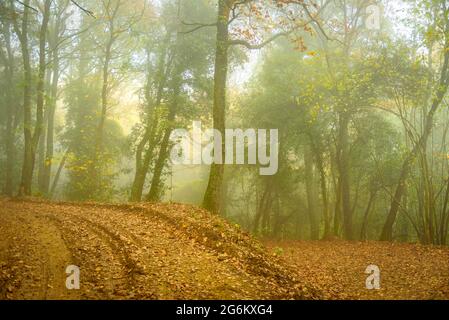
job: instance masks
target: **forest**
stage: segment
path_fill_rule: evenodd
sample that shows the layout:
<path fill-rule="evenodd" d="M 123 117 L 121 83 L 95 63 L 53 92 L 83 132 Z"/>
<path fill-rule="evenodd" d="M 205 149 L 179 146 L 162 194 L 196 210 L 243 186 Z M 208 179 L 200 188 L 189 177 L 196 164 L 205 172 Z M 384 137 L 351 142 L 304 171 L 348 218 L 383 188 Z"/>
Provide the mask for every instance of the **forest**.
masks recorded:
<path fill-rule="evenodd" d="M 62 231 L 72 223 L 51 212 L 52 205 L 71 216 L 71 205 L 86 211 L 78 219 L 106 222 L 115 217 L 109 230 L 141 227 L 117 213 L 125 205 L 133 210 L 150 206 L 174 226 L 199 233 L 197 241 L 208 243 L 214 239 L 207 230 L 226 224 L 264 242 L 277 257 L 294 259 L 295 243 L 312 252 L 334 252 L 320 246 L 340 246 L 398 244 L 398 252 L 408 252 L 410 245 L 438 250 L 440 259 L 449 255 L 449 2 L 441 0 L 49 0 L 0 0 L 0 197 L 4 213 L 47 212 Z M 204 164 L 206 141 L 197 141 L 199 149 L 193 143 L 192 162 L 174 162 L 177 142 L 172 135 L 179 129 L 195 134 L 197 122 L 202 124 L 203 137 L 215 138 Z M 210 221 L 199 222 L 188 216 L 176 222 L 177 216 L 190 210 L 211 213 Z M 445 280 L 442 296 L 449 299 L 449 263 L 435 262 Z M 4 237 L 14 237 L 12 222 L 3 216 Z M 234 139 L 245 148 L 243 156 L 233 146 Z M 5 285 L 2 298 L 15 291 Z M 100 213 L 114 205 L 110 216 Z M 241 136 L 224 134 L 231 128 Z M 209 296 L 185 294 L 181 298 Z M 270 164 L 272 173 L 261 174 Z M 226 239 L 226 230 L 215 232 Z M 249 134 L 257 132 L 257 142 Z M 226 249 L 219 254 L 233 255 Z"/>

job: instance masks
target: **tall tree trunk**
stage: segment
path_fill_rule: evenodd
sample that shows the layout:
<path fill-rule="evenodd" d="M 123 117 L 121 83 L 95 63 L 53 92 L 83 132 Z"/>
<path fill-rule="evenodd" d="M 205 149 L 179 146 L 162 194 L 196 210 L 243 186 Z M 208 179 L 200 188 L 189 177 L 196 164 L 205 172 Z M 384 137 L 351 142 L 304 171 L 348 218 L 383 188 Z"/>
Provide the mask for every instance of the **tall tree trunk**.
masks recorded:
<path fill-rule="evenodd" d="M 47 128 L 46 158 L 45 164 L 45 168 L 43 180 L 44 184 L 44 192 L 47 194 L 49 190 L 51 176 L 51 172 L 54 153 L 54 121 L 56 108 L 57 96 L 57 90 L 59 78 L 59 60 L 57 56 L 58 54 L 57 49 L 54 53 L 55 55 L 54 62 L 54 66 L 51 91 L 51 100 Z"/>
<path fill-rule="evenodd" d="M 331 220 L 329 212 L 329 205 L 328 192 L 326 182 L 326 175 L 324 165 L 323 154 L 322 156 L 321 149 L 316 144 L 312 142 L 312 147 L 315 157 L 318 169 L 320 176 L 320 183 L 321 193 L 323 204 L 324 231 L 323 239 L 329 239 L 332 235 L 331 224 Z"/>
<path fill-rule="evenodd" d="M 257 207 L 256 213 L 253 224 L 253 233 L 256 234 L 258 233 L 260 221 L 264 216 L 266 211 L 268 210 L 268 206 L 271 190 L 271 182 L 270 184 L 271 179 L 267 179 L 267 181 L 265 185 L 264 191 L 260 200 Z"/>
<path fill-rule="evenodd" d="M 59 181 L 60 176 L 63 169 L 69 153 L 69 149 L 67 149 L 58 167 L 57 171 L 53 180 L 49 195 L 49 198 L 52 199 L 54 195 L 57 185 Z"/>
<path fill-rule="evenodd" d="M 158 61 L 158 66 L 156 79 L 157 89 L 155 100 L 152 104 L 149 93 L 150 89 L 150 73 L 147 74 L 147 81 L 146 100 L 148 111 L 147 121 L 144 134 L 136 149 L 136 166 L 135 173 L 131 190 L 130 201 L 141 201 L 144 186 L 149 167 L 153 154 L 154 147 L 157 140 L 157 131 L 159 123 L 158 116 L 155 111 L 160 106 L 164 89 L 166 86 L 167 78 L 172 66 L 173 57 L 169 58 L 167 62 L 168 48 L 171 37 L 171 32 L 167 31 L 160 55 Z M 144 158 L 141 157 L 145 151 Z M 144 149 L 148 145 L 147 150 Z"/>
<path fill-rule="evenodd" d="M 36 152 L 42 130 L 43 122 L 44 86 L 45 71 L 46 67 L 46 55 L 45 51 L 47 30 L 50 12 L 50 8 L 51 0 L 46 0 L 44 4 L 44 10 L 39 35 L 39 67 L 37 81 L 37 87 L 36 122 L 33 134 L 32 131 L 31 96 L 31 71 L 30 58 L 28 44 L 28 11 L 29 1 L 25 1 L 24 12 L 22 24 L 22 30 L 18 31 L 19 39 L 21 44 L 24 68 L 24 136 L 25 140 L 24 147 L 24 155 L 21 184 L 19 192 L 19 195 L 31 195 L 32 182 Z"/>
<path fill-rule="evenodd" d="M 21 181 L 19 189 L 19 196 L 27 195 L 31 195 L 32 163 L 32 130 L 31 97 L 31 71 L 30 58 L 28 44 L 28 32 L 29 0 L 25 0 L 24 5 L 22 22 L 20 31 L 16 22 L 14 26 L 20 42 L 23 62 L 24 75 L 23 92 L 23 116 L 24 138 L 24 154 L 22 166 Z"/>
<path fill-rule="evenodd" d="M 45 194 L 43 190 L 43 179 L 45 163 L 45 158 L 46 140 L 47 134 L 46 130 L 46 126 L 48 115 L 48 109 L 47 107 L 44 113 L 44 119 L 43 123 L 44 123 L 38 144 L 37 159 L 37 168 L 38 170 L 37 175 L 39 195 L 44 196 Z"/>
<path fill-rule="evenodd" d="M 339 179 L 338 179 L 336 185 L 337 183 L 335 190 L 335 195 L 336 199 L 335 200 L 334 215 L 334 219 L 333 232 L 335 236 L 339 236 L 340 234 L 342 216 L 341 203 L 341 184 Z"/>
<path fill-rule="evenodd" d="M 368 203 L 365 211 L 362 223 L 360 234 L 360 240 L 364 241 L 365 239 L 366 241 L 366 235 L 367 231 L 368 221 L 369 214 L 371 210 L 376 194 L 377 193 L 373 191 L 371 192 L 370 193 Z"/>
<path fill-rule="evenodd" d="M 165 129 L 164 133 L 160 147 L 158 158 L 155 165 L 152 179 L 151 184 L 150 190 L 146 198 L 147 201 L 156 201 L 160 200 L 162 187 L 161 184 L 161 177 L 166 161 L 168 157 L 169 149 L 170 136 L 173 128 L 173 124 L 178 106 L 178 98 L 180 90 L 180 82 L 175 84 L 174 95 L 173 100 L 171 104 L 167 120 L 167 126 Z"/>
<path fill-rule="evenodd" d="M 50 38 L 49 36 L 49 46 L 51 50 L 52 71 L 47 73 L 48 82 L 48 94 L 46 114 L 45 119 L 46 122 L 44 160 L 42 166 L 42 173 L 40 172 L 39 181 L 40 191 L 44 196 L 49 196 L 52 166 L 54 151 L 54 122 L 58 92 L 59 72 L 60 65 L 58 44 L 61 27 L 64 24 L 60 15 L 55 18 Z"/>
<path fill-rule="evenodd" d="M 38 145 L 38 182 L 39 194 L 46 197 L 46 193 L 44 185 L 45 165 L 47 138 L 47 134 L 48 120 L 50 108 L 49 101 L 48 96 L 45 100 L 45 108 L 43 120 L 43 126 Z M 51 93 L 48 91 L 50 87 L 51 79 L 52 72 L 47 72 L 45 81 L 46 95 L 50 96 Z M 52 58 L 50 52 L 48 59 L 51 60 Z"/>
<path fill-rule="evenodd" d="M 44 131 L 44 103 L 45 89 L 46 59 L 46 49 L 47 39 L 46 39 L 50 14 L 50 7 L 52 0 L 46 0 L 44 3 L 44 8 L 42 24 L 39 33 L 39 63 L 36 92 L 36 121 L 32 140 L 31 169 L 29 173 L 30 175 L 29 181 L 31 182 L 33 178 L 33 174 L 35 166 L 36 154 L 41 136 Z"/>
<path fill-rule="evenodd" d="M 13 95 L 12 88 L 6 88 L 6 132 L 5 136 L 6 140 L 6 156 L 5 179 L 5 184 L 3 189 L 3 193 L 9 196 L 13 196 L 14 180 L 14 168 L 15 154 L 16 152 L 14 144 L 15 136 L 15 128 L 14 124 L 15 120 Z M 5 74 L 7 79 L 13 82 L 14 72 L 14 56 L 12 52 L 11 42 L 10 23 L 6 18 L 4 25 L 4 34 L 6 47 L 5 66 Z"/>
<path fill-rule="evenodd" d="M 312 240 L 319 240 L 319 227 L 318 220 L 316 216 L 316 202 L 317 204 L 316 195 L 316 189 L 314 184 L 313 163 L 313 158 L 311 152 L 307 146 L 304 154 L 305 172 L 305 177 L 306 191 L 308 208 L 308 214 L 310 226 L 310 234 Z"/>
<path fill-rule="evenodd" d="M 113 28 L 110 31 L 110 36 L 105 49 L 105 54 L 102 69 L 102 79 L 101 102 L 101 108 L 99 121 L 96 134 L 94 154 L 94 159 L 89 169 L 91 173 L 94 178 L 93 181 L 95 181 L 95 192 L 99 191 L 102 185 L 103 177 L 103 170 L 102 157 L 104 149 L 104 129 L 107 117 L 108 102 L 109 84 L 109 66 L 111 58 L 111 51 L 114 40 L 113 35 Z"/>
<path fill-rule="evenodd" d="M 276 194 L 274 209 L 274 223 L 272 233 L 272 237 L 277 238 L 281 235 L 282 225 L 284 222 L 282 218 L 282 207 L 279 194 L 277 191 Z"/>
<path fill-rule="evenodd" d="M 353 240 L 352 221 L 352 211 L 350 201 L 350 188 L 349 165 L 349 134 L 348 130 L 349 122 L 349 115 L 346 111 L 340 114 L 339 141 L 340 150 L 339 169 L 339 176 L 341 183 L 341 195 L 343 219 L 343 227 L 344 235 L 345 239 L 349 240 Z"/>
<path fill-rule="evenodd" d="M 104 62 L 102 70 L 102 80 L 101 103 L 101 110 L 98 128 L 97 138 L 98 140 L 97 152 L 97 156 L 102 153 L 103 149 L 104 140 L 104 128 L 106 120 L 107 114 L 108 102 L 109 80 L 109 66 L 111 58 L 111 52 L 113 41 L 111 37 L 106 47 Z"/>
<path fill-rule="evenodd" d="M 449 212 L 448 208 L 449 200 L 449 177 L 447 180 L 446 190 L 443 202 L 441 225 L 440 226 L 440 237 L 441 237 L 440 241 L 440 245 L 446 245 L 448 232 L 449 230 Z"/>
<path fill-rule="evenodd" d="M 166 128 L 162 140 L 158 156 L 154 169 L 153 176 L 151 180 L 150 190 L 147 195 L 146 198 L 147 201 L 159 201 L 161 196 L 161 192 L 162 188 L 161 183 L 161 176 L 168 156 L 168 152 L 169 140 L 171 132 L 171 128 Z"/>
<path fill-rule="evenodd" d="M 139 201 L 141 200 L 144 184 L 148 168 L 145 164 L 149 162 L 142 159 L 142 155 L 145 147 L 147 143 L 154 134 L 154 127 L 156 124 L 156 119 L 153 123 L 152 129 L 147 128 L 143 138 L 138 145 L 136 151 L 136 166 L 135 173 L 131 190 L 130 201 Z M 146 158 L 148 154 L 152 153 L 152 143 L 148 148 L 150 149 L 146 151 Z"/>
<path fill-rule="evenodd" d="M 222 163 L 214 163 L 211 165 L 208 184 L 205 193 L 203 201 L 203 206 L 213 213 L 219 214 L 221 208 L 220 204 L 222 196 L 222 186 L 224 170 L 225 140 L 224 134 L 225 130 L 226 91 L 226 86 L 228 66 L 228 41 L 229 35 L 228 24 L 232 2 L 227 0 L 219 0 L 218 7 L 216 46 L 214 73 L 214 88 L 213 111 L 213 127 L 221 133 L 222 137 Z"/>

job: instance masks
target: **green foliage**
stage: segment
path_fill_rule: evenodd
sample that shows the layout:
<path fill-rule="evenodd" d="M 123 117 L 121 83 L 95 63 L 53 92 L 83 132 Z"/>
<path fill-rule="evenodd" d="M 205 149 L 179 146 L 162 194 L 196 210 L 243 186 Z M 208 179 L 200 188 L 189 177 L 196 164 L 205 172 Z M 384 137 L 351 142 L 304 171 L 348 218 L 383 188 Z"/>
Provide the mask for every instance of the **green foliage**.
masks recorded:
<path fill-rule="evenodd" d="M 113 120 L 107 120 L 105 128 L 104 150 L 99 156 L 99 166 L 93 166 L 95 156 L 95 140 L 97 139 L 100 107 L 100 82 L 98 77 L 90 76 L 82 79 L 75 79 L 67 84 L 65 94 L 66 120 L 66 126 L 63 136 L 64 146 L 68 150 L 67 169 L 68 180 L 65 186 L 65 196 L 71 200 L 94 200 L 105 201 L 112 200 L 116 194 L 114 184 L 114 180 L 119 172 L 117 166 L 124 149 L 125 137 L 119 124 Z"/>

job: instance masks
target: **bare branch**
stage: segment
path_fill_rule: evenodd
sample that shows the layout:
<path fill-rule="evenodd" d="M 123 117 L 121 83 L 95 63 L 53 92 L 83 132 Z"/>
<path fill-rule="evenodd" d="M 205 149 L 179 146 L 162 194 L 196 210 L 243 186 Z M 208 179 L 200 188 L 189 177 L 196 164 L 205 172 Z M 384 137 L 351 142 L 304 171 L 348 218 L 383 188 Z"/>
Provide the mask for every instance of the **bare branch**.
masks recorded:
<path fill-rule="evenodd" d="M 252 44 L 244 40 L 238 39 L 233 40 L 229 40 L 228 43 L 229 46 L 234 45 L 241 45 L 251 50 L 261 49 L 262 48 L 271 42 L 282 36 L 287 36 L 297 29 L 292 29 L 291 31 L 278 33 L 274 35 L 268 39 L 259 44 Z"/>
<path fill-rule="evenodd" d="M 39 11 L 37 9 L 27 4 L 26 4 L 23 2 L 19 0 L 14 0 L 19 3 L 25 7 L 26 7 L 36 12 L 37 14 Z"/>
<path fill-rule="evenodd" d="M 73 0 L 71 0 L 72 3 L 85 13 L 90 16 L 94 18 L 95 18 L 95 16 L 93 12 L 89 10 L 84 8 L 75 1 Z"/>
<path fill-rule="evenodd" d="M 228 25 L 229 25 L 236 19 L 240 16 L 240 13 L 236 13 L 236 10 L 238 6 L 246 4 L 251 2 L 253 0 L 245 0 L 238 2 L 234 3 L 234 4 L 231 10 L 232 14 L 232 16 L 230 20 L 228 21 Z"/>
<path fill-rule="evenodd" d="M 312 14 L 307 6 L 303 1 L 301 4 L 301 5 L 309 18 L 319 30 L 321 33 L 327 40 L 340 42 L 341 43 L 338 39 L 330 38 L 327 34 L 325 30 L 323 28 L 321 24 Z M 319 10 L 317 14 L 319 14 L 330 2 L 331 1 L 327 1 Z"/>
<path fill-rule="evenodd" d="M 213 27 L 217 26 L 217 23 L 204 24 L 200 23 L 187 23 L 183 21 L 180 22 L 183 24 L 189 26 L 195 26 L 195 27 L 187 31 L 183 31 L 177 32 L 181 34 L 186 34 L 191 33 L 205 27 Z"/>

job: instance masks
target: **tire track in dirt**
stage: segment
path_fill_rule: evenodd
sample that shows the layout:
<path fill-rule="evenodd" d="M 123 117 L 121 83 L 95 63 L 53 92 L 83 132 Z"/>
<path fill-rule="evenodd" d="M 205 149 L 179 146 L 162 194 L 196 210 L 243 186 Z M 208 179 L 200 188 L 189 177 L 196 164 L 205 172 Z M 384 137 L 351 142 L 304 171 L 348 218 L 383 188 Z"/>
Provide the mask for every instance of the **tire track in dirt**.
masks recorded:
<path fill-rule="evenodd" d="M 148 205 L 123 205 L 84 203 L 56 203 L 31 199 L 21 200 L 0 198 L 0 220 L 6 220 L 2 228 L 10 230 L 8 234 L 0 234 L 0 246 L 7 246 L 9 242 L 20 245 L 21 241 L 13 237 L 13 233 L 26 238 L 28 233 L 33 235 L 40 234 L 27 261 L 45 276 L 39 278 L 31 270 L 30 275 L 40 287 L 33 291 L 29 285 L 22 285 L 23 276 L 12 272 L 18 262 L 0 255 L 1 270 L 0 281 L 15 282 L 11 290 L 0 298 L 14 299 L 25 298 L 69 299 L 73 297 L 83 299 L 262 299 L 294 297 L 298 288 L 282 285 L 275 277 L 281 273 L 281 279 L 285 279 L 286 269 L 279 269 L 275 261 L 264 255 L 263 250 L 256 242 L 246 235 L 230 227 L 214 228 L 215 223 L 227 224 L 214 219 L 210 228 L 203 224 L 208 218 L 196 209 L 174 205 L 160 206 L 156 204 Z M 71 263 L 80 267 L 80 290 L 70 291 L 59 286 L 65 284 L 65 267 Z M 271 267 L 275 267 L 273 274 L 257 273 Z M 250 268 L 253 263 L 261 263 L 262 269 Z M 26 247 L 17 247 L 17 252 L 26 251 Z M 15 215 L 22 226 L 16 221 L 8 221 Z M 196 218 L 203 219 L 200 224 L 194 222 Z M 229 232 L 229 238 L 224 237 L 223 232 Z M 11 276 L 3 276 L 3 270 Z M 226 245 L 227 250 L 223 250 L 222 245 Z M 6 208 L 6 213 L 1 208 Z"/>
<path fill-rule="evenodd" d="M 6 298 L 12 299 L 23 298 L 57 298 L 64 299 L 72 297 L 84 299 L 251 299 L 270 298 L 272 294 L 269 285 L 262 276 L 258 277 L 241 268 L 228 257 L 224 258 L 205 244 L 192 238 L 176 226 L 171 224 L 150 209 L 125 206 L 86 204 L 52 203 L 40 201 L 28 201 L 6 200 L 0 198 L 0 205 L 8 208 L 8 229 L 20 235 L 25 234 L 31 229 L 42 233 L 42 238 L 36 247 L 29 255 L 31 260 L 43 262 L 47 268 L 39 286 L 42 290 L 33 290 L 28 286 L 15 286 Z M 65 267 L 69 264 L 75 264 L 81 268 L 81 289 L 74 292 L 63 288 L 59 290 L 61 284 L 65 284 Z M 48 259 L 40 259 L 48 250 L 53 251 L 61 250 L 63 254 L 58 258 L 54 257 L 55 264 L 48 263 Z M 51 233 L 59 238 L 56 245 L 50 250 L 43 242 L 49 242 Z M 0 242 L 3 238 L 12 239 L 10 235 L 0 236 Z M 13 220 L 10 216 L 18 216 L 22 221 Z M 17 273 L 12 279 L 21 278 Z M 0 211 L 2 219 L 7 217 Z M 24 229 L 17 226 L 20 222 Z M 58 285 L 58 290 L 53 289 Z"/>
<path fill-rule="evenodd" d="M 269 251 L 253 238 L 217 217 L 198 208 L 176 204 L 135 204 L 55 203 L 38 200 L 22 201 L 0 198 L 0 299 L 271 299 L 305 298 L 347 299 L 448 299 L 449 253 L 447 248 L 413 244 L 325 242 L 319 241 L 268 243 Z M 364 268 L 369 264 L 377 264 L 381 269 L 381 290 L 366 292 Z M 65 286 L 65 269 L 71 263 L 81 268 L 81 290 L 67 290 Z"/>
<path fill-rule="evenodd" d="M 128 298 L 149 299 L 154 299 L 157 295 L 146 287 L 146 290 L 137 290 L 141 289 L 143 282 L 142 276 L 145 275 L 145 271 L 146 267 L 143 259 L 135 254 L 138 250 L 138 245 L 141 242 L 135 237 L 127 238 L 128 234 L 121 229 L 116 223 L 112 225 L 106 225 L 103 221 L 99 223 L 85 215 L 80 216 L 70 212 L 69 216 L 76 219 L 79 223 L 83 223 L 107 242 L 111 249 L 114 256 L 120 263 L 122 272 L 113 277 L 114 280 L 121 280 L 124 284 L 122 290 L 126 290 Z"/>
<path fill-rule="evenodd" d="M 156 288 L 158 298 L 168 299 L 199 298 L 215 298 L 230 298 L 253 297 L 260 297 L 261 293 L 250 295 L 247 291 L 247 286 L 253 287 L 262 285 L 254 282 L 252 277 L 237 270 L 231 266 L 227 268 L 218 268 L 215 272 L 224 276 L 219 280 L 214 277 L 207 265 L 202 262 L 214 259 L 216 264 L 220 266 L 223 262 L 217 259 L 215 252 L 210 252 L 203 246 L 199 246 L 174 228 L 166 225 L 165 221 L 160 220 L 156 215 L 151 215 L 134 210 L 121 210 L 115 207 L 113 209 L 101 206 L 95 206 L 95 215 L 89 215 L 81 212 L 79 218 L 88 220 L 91 225 L 99 225 L 106 230 L 114 230 L 114 234 L 123 239 L 130 252 L 136 256 L 134 259 L 139 269 L 139 288 L 134 288 L 136 292 L 151 288 Z M 185 262 L 194 259 L 195 263 L 191 266 L 186 266 Z M 74 206 L 70 213 L 78 212 Z M 241 284 L 239 278 L 246 278 Z M 240 284 L 240 288 L 234 288 L 236 284 Z M 205 286 L 200 282 L 206 282 Z M 174 246 L 174 242 L 179 244 Z M 182 252 L 178 248 L 183 248 Z"/>
<path fill-rule="evenodd" d="M 75 299 L 80 298 L 76 292 L 67 293 L 65 286 L 65 267 L 71 262 L 71 256 L 65 244 L 57 227 L 43 220 L 33 212 L 28 212 L 26 207 L 20 206 L 13 211 L 3 208 L 6 212 L 8 219 L 3 214 L 1 223 L 9 241 L 6 251 L 7 258 L 2 260 L 2 276 L 9 280 L 2 285 L 3 298 L 30 299 L 57 299 L 64 295 L 66 299 Z"/>
<path fill-rule="evenodd" d="M 6 223 L 1 222 L 6 230 L 13 230 L 19 237 L 4 234 L 2 238 L 8 239 L 17 249 L 18 254 L 29 253 L 25 262 L 2 258 L 2 270 L 15 281 L 14 286 L 10 285 L 9 294 L 3 294 L 3 298 L 45 299 L 96 298 L 133 298 L 133 277 L 126 271 L 134 264 L 124 249 L 124 243 L 107 229 L 67 212 L 53 212 L 55 207 L 49 207 L 44 204 L 11 202 L 15 205 L 7 211 L 8 219 L 4 219 L 5 215 L 0 215 Z M 81 277 L 82 281 L 81 290 L 68 290 L 65 286 L 66 275 L 65 268 L 73 263 L 81 268 Z M 22 268 L 21 263 L 30 268 L 30 273 Z M 2 287 L 8 288 L 6 282 Z"/>
<path fill-rule="evenodd" d="M 117 298 L 121 299 L 134 298 L 141 298 L 134 296 L 134 288 L 136 281 L 132 273 L 136 264 L 130 257 L 125 244 L 120 238 L 105 228 L 86 219 L 81 218 L 75 214 L 65 212 L 62 216 L 59 211 L 58 214 L 48 215 L 47 217 L 59 223 L 60 229 L 64 231 L 66 241 L 75 253 L 77 265 L 81 270 L 81 287 L 86 287 L 83 294 L 88 298 Z M 73 236 L 77 234 L 82 237 Z"/>

